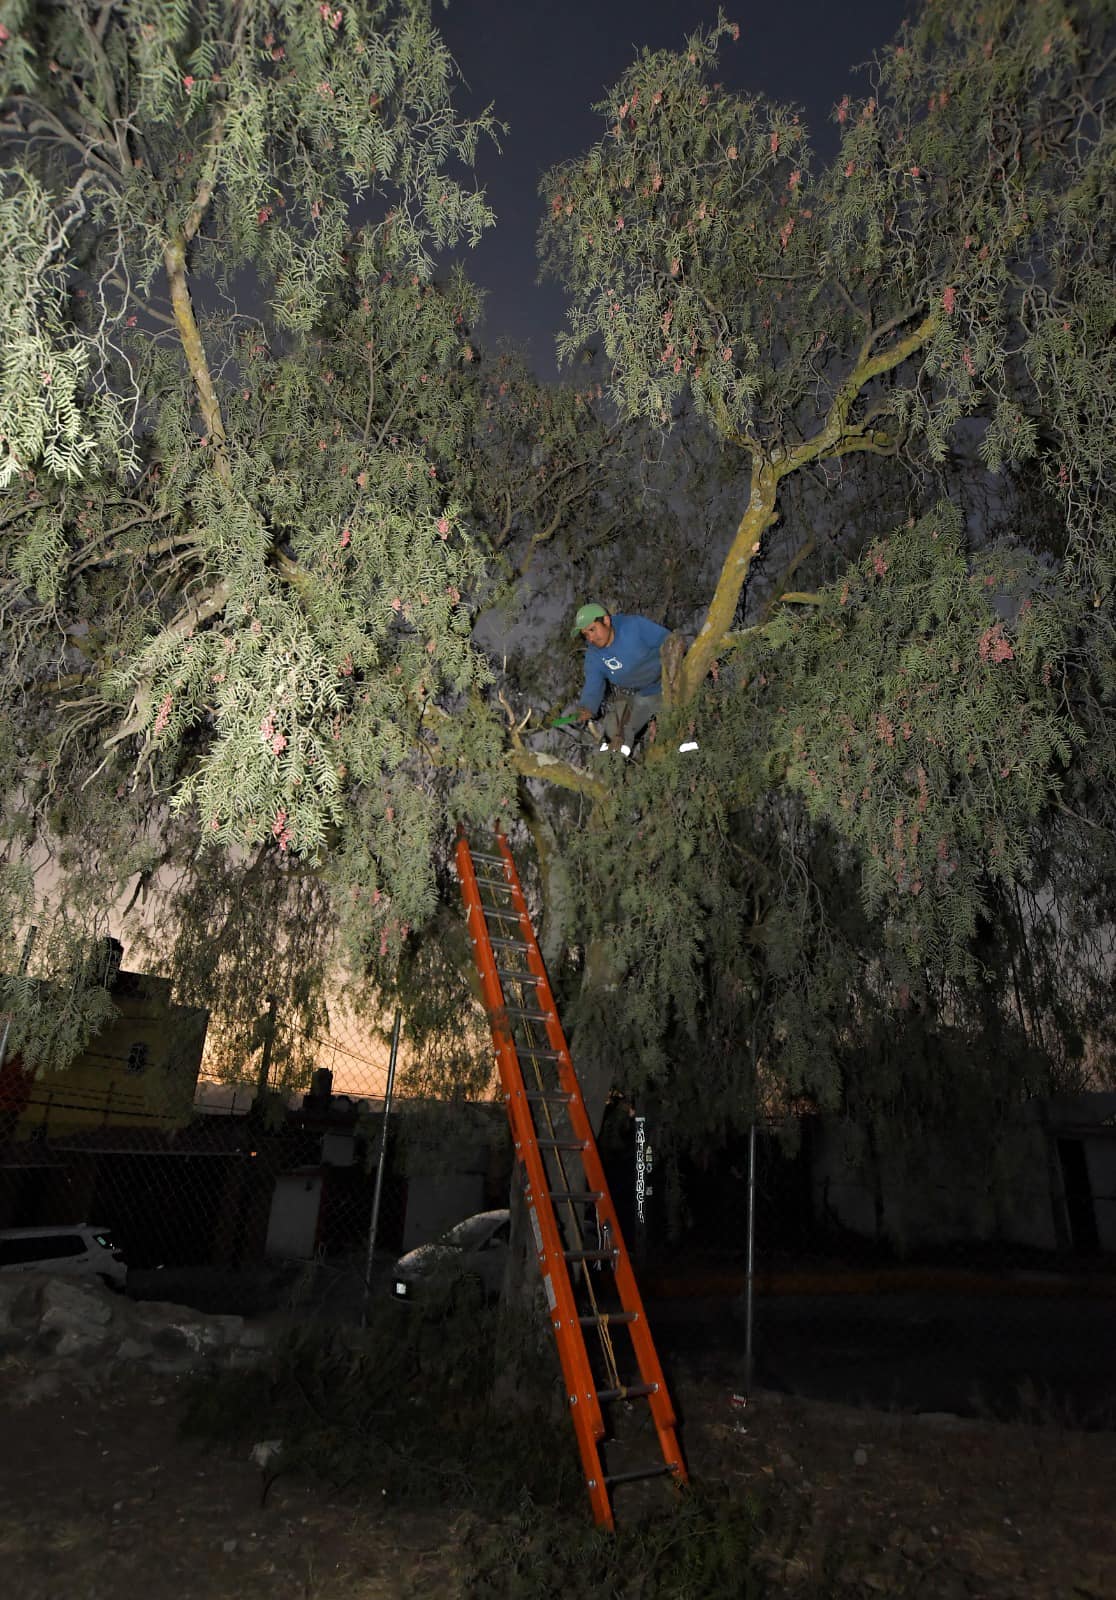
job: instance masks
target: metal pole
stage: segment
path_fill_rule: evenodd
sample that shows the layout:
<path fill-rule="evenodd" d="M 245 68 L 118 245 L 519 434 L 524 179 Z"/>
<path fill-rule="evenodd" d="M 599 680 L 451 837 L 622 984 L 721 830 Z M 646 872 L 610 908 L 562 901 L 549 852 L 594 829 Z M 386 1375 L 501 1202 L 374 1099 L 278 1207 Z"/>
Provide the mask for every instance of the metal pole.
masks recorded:
<path fill-rule="evenodd" d="M 754 1291 L 755 1255 L 756 1146 L 756 1132 L 758 1101 L 757 1041 L 758 1008 L 753 1008 L 751 1040 L 752 1102 L 748 1144 L 746 1216 L 745 1353 L 745 1394 L 750 1397 L 754 1374 Z"/>
<path fill-rule="evenodd" d="M 401 1009 L 397 1008 L 395 1015 L 383 1109 L 380 1147 L 370 1219 L 360 1327 L 366 1327 L 371 1284 L 374 1253 L 377 1237 L 384 1171 L 386 1162 L 388 1127 L 400 1038 L 402 1014 Z"/>
<path fill-rule="evenodd" d="M 745 1340 L 745 1394 L 750 1396 L 753 1380 L 754 1361 L 753 1344 L 754 1304 L 756 1149 L 756 1133 L 755 1112 L 753 1108 L 753 1117 L 749 1130 L 747 1180 L 746 1235 Z"/>
<path fill-rule="evenodd" d="M 25 939 L 24 945 L 19 967 L 19 976 L 25 975 L 29 964 L 30 958 L 37 934 L 37 925 L 31 925 Z M 0 1036 L 0 1068 L 4 1066 L 11 1023 L 11 1013 L 5 1017 L 2 1034 Z"/>

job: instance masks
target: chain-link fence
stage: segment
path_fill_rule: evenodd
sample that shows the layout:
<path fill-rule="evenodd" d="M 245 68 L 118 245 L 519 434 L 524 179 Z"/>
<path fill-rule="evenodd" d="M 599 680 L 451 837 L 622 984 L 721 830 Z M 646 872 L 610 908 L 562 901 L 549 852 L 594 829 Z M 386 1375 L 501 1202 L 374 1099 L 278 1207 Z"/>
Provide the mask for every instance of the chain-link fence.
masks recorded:
<path fill-rule="evenodd" d="M 270 997 L 261 997 L 260 1044 L 237 1074 L 206 1075 L 203 1030 L 186 1008 L 170 1006 L 157 981 L 121 971 L 114 981 L 115 1018 L 65 1070 L 34 1075 L 10 1054 L 0 1069 L 0 1251 L 15 1257 L 68 1249 L 65 1226 L 85 1222 L 108 1234 L 127 1264 L 130 1291 L 222 1310 L 255 1311 L 297 1297 L 326 1314 L 357 1315 L 367 1288 L 378 1289 L 385 1264 L 475 1211 L 507 1203 L 510 1163 L 503 1111 L 497 1104 L 448 1105 L 407 1093 L 402 1073 L 389 1106 L 390 1046 L 340 1011 L 341 1025 L 318 1037 L 283 1037 L 294 1026 Z M 272 1063 L 290 1057 L 295 1042 L 318 1064 L 304 1090 L 274 1087 Z"/>
<path fill-rule="evenodd" d="M 733 1381 L 819 1390 L 830 1397 L 951 1409 L 984 1401 L 1008 1413 L 1022 1393 L 1060 1395 L 1063 1415 L 1116 1418 L 1112 1355 L 1116 1280 L 1116 1095 L 1041 1102 L 988 1143 L 989 1161 L 974 1159 L 982 1140 L 927 1136 L 917 1157 L 876 1149 L 863 1129 L 807 1110 L 703 1150 L 683 1149 L 659 1110 L 615 1098 L 601 1126 L 601 1153 L 622 1224 L 657 1320 L 694 1358 L 732 1360 Z M 453 1105 L 400 1090 L 386 1113 L 389 1043 L 342 1013 L 321 1036 L 296 1041 L 318 1065 L 306 1089 L 276 1090 L 273 1062 L 291 1057 L 290 1020 L 262 995 L 260 1043 L 227 1082 L 206 1075 L 196 1014 L 154 1005 L 150 988 L 121 973 L 117 1020 L 65 1071 L 34 1077 L 11 1055 L 0 1065 L 0 1237 L 35 1229 L 38 1240 L 80 1221 L 109 1230 L 128 1263 L 131 1292 L 223 1310 L 254 1311 L 298 1299 L 323 1316 L 359 1317 L 366 1288 L 387 1293 L 387 1269 L 396 1256 L 475 1212 L 507 1204 L 513 1170 L 500 1099 Z M 375 1255 L 369 1272 L 369 1241 L 378 1185 Z"/>

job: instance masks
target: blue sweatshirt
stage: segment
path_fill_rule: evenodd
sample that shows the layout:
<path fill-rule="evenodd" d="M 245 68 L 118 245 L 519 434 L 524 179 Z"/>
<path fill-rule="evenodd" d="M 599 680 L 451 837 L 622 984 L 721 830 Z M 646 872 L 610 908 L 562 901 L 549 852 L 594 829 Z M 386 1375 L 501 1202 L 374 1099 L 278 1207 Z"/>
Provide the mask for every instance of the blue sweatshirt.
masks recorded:
<path fill-rule="evenodd" d="M 609 683 L 622 690 L 634 692 L 656 692 L 661 690 L 661 672 L 660 647 L 670 631 L 646 617 L 613 614 L 611 619 L 614 632 L 612 644 L 602 648 L 587 645 L 585 653 L 585 674 L 580 703 L 596 716 Z"/>

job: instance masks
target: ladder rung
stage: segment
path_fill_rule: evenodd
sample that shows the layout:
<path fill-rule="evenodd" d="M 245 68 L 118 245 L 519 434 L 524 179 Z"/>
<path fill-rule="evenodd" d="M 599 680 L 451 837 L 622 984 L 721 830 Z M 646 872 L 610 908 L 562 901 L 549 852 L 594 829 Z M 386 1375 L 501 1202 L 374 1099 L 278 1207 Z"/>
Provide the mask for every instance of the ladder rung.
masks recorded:
<path fill-rule="evenodd" d="M 604 1483 L 609 1487 L 619 1484 L 627 1483 L 674 1473 L 678 1470 L 678 1462 L 660 1464 L 650 1468 L 604 1475 Z"/>
<path fill-rule="evenodd" d="M 636 1384 L 617 1388 L 597 1390 L 597 1400 L 606 1402 L 645 1397 L 658 1391 L 658 1384 Z"/>
<path fill-rule="evenodd" d="M 614 1241 L 604 1220 L 611 1220 L 611 1203 L 591 1132 L 577 1138 L 577 1128 L 588 1127 L 570 1055 L 516 869 L 500 826 L 480 836 L 487 848 L 474 851 L 467 833 L 459 824 L 461 883 L 469 936 L 486 995 L 498 1001 L 487 1011 L 495 1048 L 507 1070 L 504 1098 L 511 1119 L 516 1155 L 526 1164 L 530 1204 L 549 1208 L 549 1246 L 541 1246 L 543 1271 L 565 1273 L 566 1292 L 581 1290 L 578 1307 L 566 1301 L 572 1315 L 554 1325 L 564 1370 L 572 1359 L 588 1380 L 588 1399 L 603 1404 L 650 1398 L 660 1444 L 656 1466 L 607 1474 L 592 1438 L 581 1428 L 577 1432 L 581 1461 L 597 1524 L 612 1527 L 611 1486 L 664 1475 L 684 1484 L 687 1474 L 674 1434 L 670 1406 L 637 1292 L 626 1280 L 627 1257 L 621 1240 Z M 629 1370 L 635 1382 L 622 1381 L 612 1361 L 590 1379 L 589 1329 L 596 1328 L 608 1355 L 609 1329 L 628 1325 L 636 1361 Z M 612 1279 L 601 1274 L 602 1295 L 596 1295 L 592 1269 L 607 1263 Z M 600 1309 L 598 1298 L 622 1309 Z M 586 1187 L 600 1179 L 601 1190 Z M 504 1004 L 505 995 L 520 1003 Z"/>

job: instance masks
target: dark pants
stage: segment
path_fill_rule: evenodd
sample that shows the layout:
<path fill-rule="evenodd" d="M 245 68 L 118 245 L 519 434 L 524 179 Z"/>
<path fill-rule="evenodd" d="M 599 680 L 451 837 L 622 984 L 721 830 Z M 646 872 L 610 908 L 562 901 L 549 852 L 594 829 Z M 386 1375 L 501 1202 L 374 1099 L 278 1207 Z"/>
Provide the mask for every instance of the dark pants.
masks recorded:
<path fill-rule="evenodd" d="M 609 707 L 602 724 L 603 737 L 611 744 L 625 744 L 632 747 L 636 739 L 662 707 L 662 691 L 657 689 L 631 695 L 623 694 L 610 697 Z"/>

